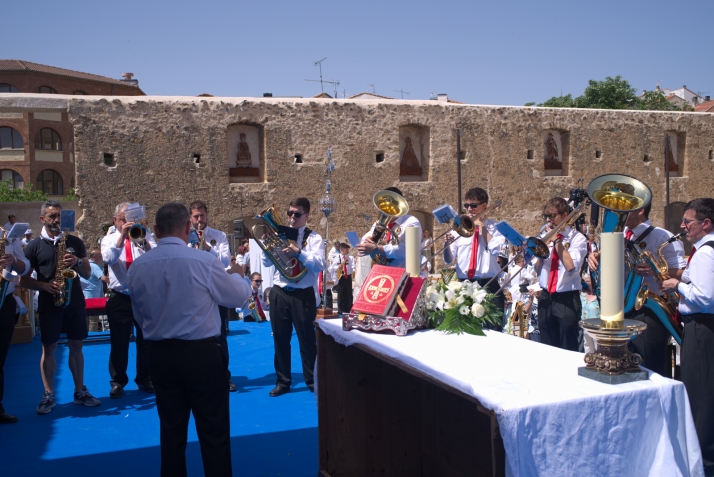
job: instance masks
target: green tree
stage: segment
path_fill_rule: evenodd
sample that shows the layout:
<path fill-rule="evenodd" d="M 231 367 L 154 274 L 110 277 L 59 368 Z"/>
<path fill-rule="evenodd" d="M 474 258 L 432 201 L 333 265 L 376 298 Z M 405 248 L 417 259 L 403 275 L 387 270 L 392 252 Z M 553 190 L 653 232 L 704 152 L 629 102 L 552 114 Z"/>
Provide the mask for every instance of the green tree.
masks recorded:
<path fill-rule="evenodd" d="M 47 200 L 47 195 L 38 190 L 34 190 L 32 184 L 27 184 L 24 189 L 14 188 L 11 179 L 0 181 L 0 202 L 20 202 L 43 201 Z"/>
<path fill-rule="evenodd" d="M 576 107 L 585 108 L 608 109 L 633 109 L 637 107 L 638 99 L 635 94 L 637 89 L 633 87 L 619 75 L 614 78 L 607 76 L 604 81 L 589 80 L 589 84 L 586 88 L 582 96 L 575 99 Z"/>
<path fill-rule="evenodd" d="M 661 91 L 645 91 L 641 98 L 639 98 L 638 109 L 645 110 L 672 111 L 680 111 L 683 109 L 678 106 L 669 102 Z"/>
<path fill-rule="evenodd" d="M 542 103 L 538 104 L 538 106 L 545 107 L 549 107 L 570 108 L 577 107 L 575 101 L 570 94 L 563 96 L 554 96 Z"/>
<path fill-rule="evenodd" d="M 78 196 L 76 194 L 75 188 L 71 186 L 69 190 L 67 195 L 61 199 L 64 201 L 74 201 L 78 200 Z"/>

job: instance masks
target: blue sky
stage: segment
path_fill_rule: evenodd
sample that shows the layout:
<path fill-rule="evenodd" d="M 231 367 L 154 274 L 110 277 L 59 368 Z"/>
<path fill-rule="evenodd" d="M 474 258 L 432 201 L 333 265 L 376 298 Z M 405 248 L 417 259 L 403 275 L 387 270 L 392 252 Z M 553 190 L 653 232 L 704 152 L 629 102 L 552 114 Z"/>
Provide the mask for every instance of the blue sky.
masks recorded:
<path fill-rule="evenodd" d="M 400 97 L 399 89 L 409 92 L 404 99 L 427 99 L 431 93 L 447 93 L 450 98 L 477 104 L 521 105 L 530 101 L 541 102 L 559 93 L 580 95 L 590 80 L 620 75 L 638 89 L 653 89 L 657 84 L 674 89 L 686 84 L 689 89 L 714 96 L 714 64 L 712 60 L 714 5 L 713 0 L 647 1 L 483 1 L 397 2 L 367 0 L 362 2 L 324 1 L 221 1 L 215 0 L 162 2 L 129 0 L 118 2 L 67 0 L 61 2 L 16 0 L 3 4 L 0 34 L 0 58 L 20 59 L 118 78 L 126 71 L 132 71 L 147 95 L 193 95 L 206 92 L 219 96 L 260 96 L 267 91 L 277 96 L 311 96 L 320 92 L 320 83 L 303 81 L 320 77 L 314 62 L 326 57 L 322 65 L 324 80 L 339 80 L 339 97 L 373 89 L 384 96 Z M 325 84 L 325 90 L 332 94 L 333 87 Z"/>

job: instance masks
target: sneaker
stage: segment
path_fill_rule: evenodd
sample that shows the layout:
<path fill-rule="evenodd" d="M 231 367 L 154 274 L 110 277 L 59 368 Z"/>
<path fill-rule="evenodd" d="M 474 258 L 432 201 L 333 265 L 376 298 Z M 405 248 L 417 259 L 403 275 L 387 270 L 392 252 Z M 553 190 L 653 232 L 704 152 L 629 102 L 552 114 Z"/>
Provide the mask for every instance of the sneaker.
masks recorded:
<path fill-rule="evenodd" d="M 74 393 L 74 399 L 73 403 L 81 405 L 90 406 L 88 407 L 98 406 L 100 403 L 100 401 L 92 396 L 84 385 L 81 390 Z"/>
<path fill-rule="evenodd" d="M 37 406 L 36 411 L 37 414 L 48 414 L 55 405 L 54 395 L 47 391 L 43 395 L 42 399 L 39 405 Z"/>

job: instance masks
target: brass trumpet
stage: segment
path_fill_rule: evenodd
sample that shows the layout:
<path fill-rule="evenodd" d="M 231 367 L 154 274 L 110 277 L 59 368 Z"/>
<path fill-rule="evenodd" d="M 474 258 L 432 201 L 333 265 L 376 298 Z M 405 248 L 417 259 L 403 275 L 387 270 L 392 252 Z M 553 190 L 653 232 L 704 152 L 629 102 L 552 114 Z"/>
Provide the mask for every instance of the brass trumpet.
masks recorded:
<path fill-rule="evenodd" d="M 128 235 L 130 239 L 133 243 L 138 244 L 144 241 L 146 237 L 147 233 L 146 228 L 140 224 L 136 223 L 129 228 Z"/>
<path fill-rule="evenodd" d="M 434 239 L 434 242 L 448 233 L 452 231 L 465 238 L 472 237 L 475 232 L 475 222 L 483 219 L 496 210 L 501 207 L 502 203 L 501 199 L 498 199 L 491 205 L 475 216 L 471 216 L 468 214 L 461 214 L 454 218 L 448 230 L 444 232 Z M 433 254 L 434 257 L 443 252 L 451 244 L 447 242 L 442 249 Z"/>

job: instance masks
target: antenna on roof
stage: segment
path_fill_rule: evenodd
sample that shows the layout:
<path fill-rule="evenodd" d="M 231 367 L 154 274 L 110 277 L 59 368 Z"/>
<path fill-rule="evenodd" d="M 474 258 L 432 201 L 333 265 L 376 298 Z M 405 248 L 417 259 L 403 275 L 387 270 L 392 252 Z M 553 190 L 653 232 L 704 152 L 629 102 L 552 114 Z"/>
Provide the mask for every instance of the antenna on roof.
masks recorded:
<path fill-rule="evenodd" d="M 313 63 L 314 66 L 318 66 L 320 71 L 320 80 L 305 80 L 308 81 L 319 81 L 321 84 L 321 92 L 325 93 L 324 92 L 323 81 L 322 77 L 321 64 L 323 61 L 327 59 L 327 57 L 326 57 L 322 59 Z"/>
<path fill-rule="evenodd" d="M 375 84 L 373 83 L 369 84 L 370 87 L 372 87 L 372 93 L 375 94 L 376 94 L 375 88 Z"/>
<path fill-rule="evenodd" d="M 404 99 L 404 94 L 410 95 L 409 94 L 411 93 L 402 90 L 402 89 L 398 90 L 393 90 L 396 92 L 400 92 L 401 94 L 401 99 Z"/>

